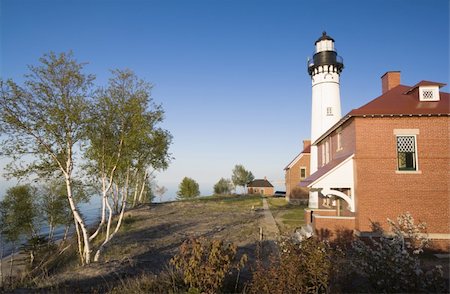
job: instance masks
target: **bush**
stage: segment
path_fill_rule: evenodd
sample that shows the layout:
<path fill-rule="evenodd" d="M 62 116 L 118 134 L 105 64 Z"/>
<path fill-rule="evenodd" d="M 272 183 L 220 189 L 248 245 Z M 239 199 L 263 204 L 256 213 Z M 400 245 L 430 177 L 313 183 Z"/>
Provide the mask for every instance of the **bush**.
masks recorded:
<path fill-rule="evenodd" d="M 180 272 L 184 282 L 189 289 L 189 293 L 217 293 L 222 287 L 226 278 L 230 276 L 232 270 L 238 271 L 238 279 L 240 271 L 246 263 L 247 256 L 243 255 L 239 262 L 236 261 L 236 257 L 237 247 L 233 244 L 229 244 L 225 245 L 222 240 L 215 240 L 209 241 L 203 238 L 198 239 L 191 239 L 184 242 L 181 246 L 178 254 L 171 259 L 170 264 L 174 266 Z M 238 282 L 237 278 L 236 287 Z"/>
<path fill-rule="evenodd" d="M 352 247 L 349 272 L 353 272 L 357 279 L 363 280 L 367 286 L 366 291 L 373 292 L 440 292 L 445 290 L 445 284 L 442 269 L 438 266 L 426 273 L 421 269 L 418 255 L 422 252 L 424 247 L 428 243 L 428 239 L 424 236 L 425 224 L 423 223 L 416 225 L 412 216 L 408 213 L 398 216 L 397 223 L 388 219 L 393 235 L 388 235 L 382 230 L 380 226 L 373 225 L 373 231 L 378 233 L 379 237 L 368 238 L 367 243 L 360 239 L 357 239 L 353 242 Z"/>
<path fill-rule="evenodd" d="M 326 293 L 328 288 L 329 281 L 332 269 L 331 258 L 331 249 L 327 243 L 319 241 L 314 238 L 305 239 L 299 243 L 291 238 L 285 238 L 279 243 L 280 253 L 279 257 L 271 256 L 269 264 L 265 266 L 259 255 L 253 275 L 252 282 L 250 288 L 250 293 Z"/>

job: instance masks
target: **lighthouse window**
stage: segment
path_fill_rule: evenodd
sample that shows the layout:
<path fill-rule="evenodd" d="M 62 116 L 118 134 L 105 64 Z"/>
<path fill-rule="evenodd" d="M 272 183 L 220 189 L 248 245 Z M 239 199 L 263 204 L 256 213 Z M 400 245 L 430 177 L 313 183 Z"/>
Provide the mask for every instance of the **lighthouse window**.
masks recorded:
<path fill-rule="evenodd" d="M 327 116 L 333 116 L 332 107 L 327 107 Z"/>

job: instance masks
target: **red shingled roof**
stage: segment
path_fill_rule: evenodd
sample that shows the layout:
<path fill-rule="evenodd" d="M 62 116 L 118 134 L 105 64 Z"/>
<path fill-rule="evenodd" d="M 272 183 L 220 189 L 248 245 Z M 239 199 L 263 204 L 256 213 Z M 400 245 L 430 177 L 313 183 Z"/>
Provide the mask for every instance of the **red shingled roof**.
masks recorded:
<path fill-rule="evenodd" d="M 449 93 L 440 92 L 440 101 L 419 101 L 418 92 L 413 91 L 418 87 L 424 85 L 442 85 L 444 84 L 423 81 L 413 87 L 410 87 L 402 85 L 397 86 L 366 104 L 356 109 L 353 110 L 348 114 L 353 116 L 370 115 L 413 115 L 446 114 L 450 114 Z"/>
<path fill-rule="evenodd" d="M 399 85 L 386 92 L 385 93 L 359 108 L 352 110 L 314 142 L 315 145 L 348 120 L 353 117 L 370 116 L 415 116 L 450 115 L 450 94 L 445 92 L 440 92 L 440 101 L 420 101 L 418 91 L 414 91 L 420 86 L 428 86 L 432 85 L 441 87 L 446 84 L 427 81 L 422 81 L 412 87 L 403 85 Z"/>

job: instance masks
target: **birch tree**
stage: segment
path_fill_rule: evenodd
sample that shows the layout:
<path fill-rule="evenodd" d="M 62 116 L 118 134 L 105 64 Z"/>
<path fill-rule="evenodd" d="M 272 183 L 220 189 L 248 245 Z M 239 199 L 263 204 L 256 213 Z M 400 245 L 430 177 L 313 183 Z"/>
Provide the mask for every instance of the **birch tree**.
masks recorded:
<path fill-rule="evenodd" d="M 49 53 L 41 57 L 39 66 L 29 66 L 29 72 L 25 77 L 23 85 L 19 85 L 11 80 L 0 80 L 0 133 L 4 134 L 1 144 L 2 155 L 12 158 L 12 163 L 8 167 L 11 176 L 24 176 L 35 173 L 41 176 L 57 175 L 63 178 L 66 186 L 67 198 L 72 214 L 77 232 L 79 232 L 79 245 L 82 263 L 87 264 L 91 263 L 91 245 L 86 225 L 73 198 L 73 183 L 77 144 L 85 138 L 85 131 L 88 120 L 87 111 L 90 104 L 90 97 L 94 76 L 83 72 L 85 64 L 77 62 L 74 58 L 72 53 Z M 18 164 L 18 159 L 25 156 L 29 159 Z"/>
<path fill-rule="evenodd" d="M 10 276 L 12 276 L 12 270 L 14 262 L 14 257 L 17 244 L 23 237 L 29 240 L 38 235 L 37 226 L 38 211 L 36 210 L 35 195 L 35 191 L 30 185 L 20 185 L 7 189 L 5 197 L 0 203 L 0 222 L 2 225 L 1 230 L 6 240 L 12 243 L 13 249 L 10 262 Z M 34 258 L 34 253 L 32 249 L 30 252 L 30 263 L 32 263 Z"/>
<path fill-rule="evenodd" d="M 140 79 L 130 70 L 114 70 L 107 88 L 99 91 L 97 96 L 97 100 L 93 109 L 91 123 L 88 128 L 89 146 L 86 153 L 91 173 L 98 179 L 102 197 L 101 219 L 97 230 L 90 236 L 90 240 L 94 239 L 106 225 L 106 231 L 103 241 L 95 255 L 95 260 L 99 259 L 100 254 L 104 247 L 112 238 L 120 227 L 124 212 L 126 208 L 130 191 L 131 181 L 135 182 L 133 203 L 141 199 L 149 176 L 148 168 L 162 169 L 166 168 L 169 160 L 168 147 L 171 140 L 170 133 L 157 127 L 158 123 L 163 120 L 163 111 L 160 105 L 154 104 L 150 94 L 151 85 Z M 113 213 L 116 205 L 119 215 L 114 232 L 111 228 Z"/>

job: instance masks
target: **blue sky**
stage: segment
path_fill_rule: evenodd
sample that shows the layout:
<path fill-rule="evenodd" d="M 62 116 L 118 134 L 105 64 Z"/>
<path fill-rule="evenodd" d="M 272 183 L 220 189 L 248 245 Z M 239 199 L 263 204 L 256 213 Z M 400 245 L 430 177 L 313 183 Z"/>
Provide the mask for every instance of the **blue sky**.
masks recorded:
<path fill-rule="evenodd" d="M 335 39 L 337 51 L 344 59 L 345 67 L 341 76 L 341 99 L 343 115 L 381 94 L 381 76 L 387 71 L 399 69 L 402 73 L 402 84 L 413 85 L 421 79 L 449 83 L 449 0 L 309 1 L 265 0 L 192 0 L 104 1 L 0 0 L 0 76 L 21 82 L 29 64 L 36 64 L 40 56 L 49 51 L 60 52 L 73 50 L 77 60 L 89 62 L 86 71 L 97 75 L 97 85 L 104 85 L 109 77 L 109 69 L 130 68 L 140 77 L 152 83 L 154 87 L 152 94 L 156 102 L 161 103 L 167 113 L 163 126 L 175 136 L 170 151 L 175 158 L 168 170 L 157 175 L 158 183 L 170 189 L 165 198 L 175 194 L 178 184 L 185 175 L 199 182 L 202 195 L 211 194 L 213 185 L 222 177 L 231 177 L 231 171 L 235 164 L 242 164 L 258 178 L 266 176 L 275 183 L 284 179 L 283 169 L 300 150 L 302 140 L 310 137 L 311 80 L 306 70 L 306 59 L 313 54 L 314 43 L 324 30 Z M 0 178 L 0 194 L 13 183 Z M 284 190 L 283 184 L 276 184 L 276 188 Z M 0 159 L 1 168 L 8 159 Z M 442 89 L 448 92 L 448 86 Z"/>

